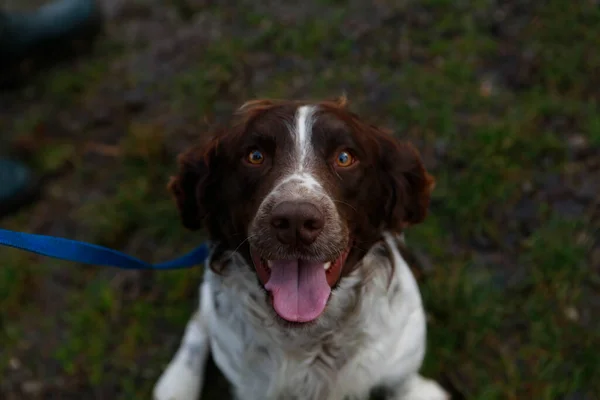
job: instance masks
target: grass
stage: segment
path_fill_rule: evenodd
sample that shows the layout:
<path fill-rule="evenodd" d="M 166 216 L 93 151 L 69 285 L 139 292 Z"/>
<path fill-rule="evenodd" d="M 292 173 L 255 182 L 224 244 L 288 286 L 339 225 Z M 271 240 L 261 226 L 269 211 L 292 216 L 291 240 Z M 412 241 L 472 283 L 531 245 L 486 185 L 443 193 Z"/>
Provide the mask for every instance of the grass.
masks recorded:
<path fill-rule="evenodd" d="M 600 345 L 599 311 L 590 300 L 598 295 L 599 270 L 589 254 L 598 244 L 598 197 L 584 202 L 570 214 L 559 206 L 576 195 L 568 182 L 589 179 L 600 172 L 593 159 L 600 157 L 600 115 L 597 79 L 600 9 L 585 2 L 573 4 L 552 0 L 512 12 L 513 2 L 502 8 L 505 18 L 495 29 L 490 22 L 500 7 L 473 0 L 468 7 L 447 1 L 430 0 L 404 6 L 386 20 L 350 37 L 339 26 L 369 11 L 348 9 L 342 2 L 325 1 L 313 6 L 329 19 L 298 18 L 293 22 L 248 5 L 236 7 L 213 6 L 199 10 L 229 26 L 232 20 L 245 35 L 226 35 L 208 44 L 201 59 L 191 59 L 178 74 L 155 85 L 157 104 L 137 114 L 116 117 L 109 122 L 111 154 L 91 155 L 83 150 L 87 141 L 103 142 L 107 131 L 86 119 L 88 99 L 104 100 L 103 81 L 127 91 L 137 76 L 112 77 L 104 52 L 75 68 L 59 70 L 33 86 L 42 99 L 32 104 L 26 102 L 0 125 L 13 130 L 16 143 L 28 142 L 29 158 L 40 171 L 53 170 L 68 160 L 76 171 L 53 182 L 43 201 L 1 222 L 3 227 L 69 236 L 115 247 L 153 262 L 178 255 L 204 238 L 183 230 L 165 186 L 174 168 L 174 144 L 201 135 L 220 104 L 226 103 L 223 114 L 249 97 L 333 97 L 345 91 L 360 113 L 389 126 L 418 145 L 437 181 L 429 219 L 408 233 L 409 242 L 433 264 L 421 286 L 429 318 L 429 348 L 423 373 L 446 381 L 467 399 L 567 399 L 600 394 L 598 349 Z M 70 381 L 69 390 L 102 398 L 147 398 L 156 377 L 171 356 L 196 300 L 200 270 L 145 274 L 131 274 L 98 268 L 69 265 L 4 249 L 0 251 L 0 359 L 3 376 L 17 375 L 9 361 L 17 357 L 30 372 L 39 361 L 50 367 L 31 374 L 37 379 L 50 382 L 57 373 Z M 83 121 L 84 137 L 77 133 L 45 136 L 39 146 L 39 124 L 60 123 L 58 116 Z M 572 134 L 583 136 L 591 157 L 574 157 L 567 143 Z M 191 127 L 170 126 L 177 119 L 191 118 Z M 121 55 L 128 46 L 105 42 L 102 48 L 116 48 Z M 255 54 L 268 54 L 267 64 L 256 66 Z M 106 110 L 118 109 L 113 97 L 106 97 Z M 185 2 L 175 2 L 178 11 L 187 9 Z M 19 385 L 0 387 L 10 393 Z M 266 79 L 253 78 L 262 71 Z"/>

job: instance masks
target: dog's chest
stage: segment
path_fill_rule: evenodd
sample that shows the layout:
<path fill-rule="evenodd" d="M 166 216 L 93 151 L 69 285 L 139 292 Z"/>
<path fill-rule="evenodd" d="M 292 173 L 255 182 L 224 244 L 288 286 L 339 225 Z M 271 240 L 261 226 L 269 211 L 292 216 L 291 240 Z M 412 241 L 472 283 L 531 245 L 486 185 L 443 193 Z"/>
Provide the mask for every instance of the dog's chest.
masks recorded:
<path fill-rule="evenodd" d="M 325 338 L 318 345 L 289 347 L 272 340 L 269 336 L 234 323 L 230 318 L 228 328 L 219 326 L 219 333 L 212 336 L 211 348 L 216 362 L 233 385 L 239 399 L 248 400 L 366 400 L 372 398 L 368 395 L 377 384 L 381 373 L 376 362 L 377 354 L 363 351 L 357 357 L 357 349 L 362 347 L 357 339 L 347 337 Z"/>
<path fill-rule="evenodd" d="M 208 276 L 202 290 L 201 306 L 205 307 L 204 314 L 208 315 L 211 332 L 211 349 L 215 360 L 224 374 L 232 383 L 240 398 L 245 400 L 284 399 L 288 400 L 303 399 L 328 400 L 334 384 L 339 378 L 339 373 L 354 355 L 356 338 L 330 334 L 321 336 L 317 341 L 298 332 L 293 336 L 287 337 L 279 329 L 275 329 L 273 320 L 267 308 L 254 305 L 265 295 L 262 291 L 255 289 L 255 285 L 245 285 L 245 279 L 236 280 L 232 287 L 224 287 L 218 278 Z"/>
<path fill-rule="evenodd" d="M 366 400 L 372 398 L 387 399 L 371 395 L 388 382 L 393 383 L 407 371 L 419 365 L 424 349 L 424 319 L 416 284 L 396 290 L 396 278 L 391 283 L 391 290 L 385 289 L 390 282 L 384 278 L 373 287 L 351 290 L 352 279 L 343 280 L 346 286 L 339 289 L 340 295 L 332 297 L 329 311 L 342 310 L 339 315 L 329 314 L 327 319 L 332 325 L 312 332 L 295 329 L 282 329 L 273 319 L 269 305 L 265 302 L 264 293 L 256 283 L 251 271 L 241 267 L 224 279 L 208 271 L 203 285 L 201 302 L 202 314 L 206 316 L 210 331 L 212 353 L 217 365 L 232 384 L 240 399 L 249 400 L 309 399 L 314 400 Z M 336 326 L 348 310 L 353 310 L 350 316 Z"/>

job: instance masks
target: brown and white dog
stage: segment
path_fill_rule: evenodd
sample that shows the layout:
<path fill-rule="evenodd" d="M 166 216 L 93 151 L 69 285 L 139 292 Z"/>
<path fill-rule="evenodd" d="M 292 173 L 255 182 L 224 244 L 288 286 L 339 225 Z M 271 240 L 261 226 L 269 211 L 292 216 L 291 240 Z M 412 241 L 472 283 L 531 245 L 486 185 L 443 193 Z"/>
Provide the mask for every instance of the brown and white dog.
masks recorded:
<path fill-rule="evenodd" d="M 208 351 L 231 384 L 237 400 L 323 400 L 368 399 L 375 391 L 386 394 L 385 399 L 439 400 L 450 398 L 438 384 L 418 374 L 425 353 L 426 331 L 425 315 L 417 283 L 400 251 L 403 245 L 402 229 L 425 219 L 434 178 L 427 174 L 417 151 L 409 144 L 395 139 L 390 133 L 366 123 L 346 108 L 344 98 L 336 101 L 310 102 L 270 100 L 252 100 L 240 108 L 232 125 L 218 133 L 207 145 L 191 149 L 180 156 L 180 170 L 169 186 L 175 196 L 184 225 L 191 230 L 206 227 L 214 245 L 201 287 L 200 307 L 188 323 L 180 347 L 154 388 L 155 400 L 194 400 L 199 399 Z"/>

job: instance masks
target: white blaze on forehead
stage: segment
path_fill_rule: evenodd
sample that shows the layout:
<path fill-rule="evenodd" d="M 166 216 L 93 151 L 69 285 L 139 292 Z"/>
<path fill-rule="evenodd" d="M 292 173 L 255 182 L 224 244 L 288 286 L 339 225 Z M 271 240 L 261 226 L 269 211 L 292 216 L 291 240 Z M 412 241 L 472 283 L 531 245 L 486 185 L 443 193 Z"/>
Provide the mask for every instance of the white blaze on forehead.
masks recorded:
<path fill-rule="evenodd" d="M 293 137 L 295 145 L 293 152 L 293 164 L 289 175 L 285 176 L 273 189 L 272 194 L 278 193 L 283 187 L 296 187 L 298 190 L 303 187 L 316 192 L 322 192 L 322 186 L 318 180 L 311 174 L 308 164 L 311 151 L 311 143 L 312 129 L 314 124 L 315 118 L 314 114 L 316 110 L 316 106 L 300 106 L 296 111 L 294 118 L 293 126 L 288 126 L 290 133 Z M 301 191 L 296 194 L 301 195 Z"/>
<path fill-rule="evenodd" d="M 295 137 L 297 158 L 298 162 L 297 167 L 297 172 L 302 173 L 304 169 L 307 156 L 310 151 L 312 130 L 314 119 L 315 106 L 302 106 L 297 109 L 295 121 L 296 125 L 294 131 Z"/>
<path fill-rule="evenodd" d="M 312 175 L 305 173 L 294 173 L 287 176 L 280 182 L 279 182 L 278 186 L 286 184 L 294 181 L 300 184 L 312 189 L 316 189 L 320 188 L 320 184 Z"/>

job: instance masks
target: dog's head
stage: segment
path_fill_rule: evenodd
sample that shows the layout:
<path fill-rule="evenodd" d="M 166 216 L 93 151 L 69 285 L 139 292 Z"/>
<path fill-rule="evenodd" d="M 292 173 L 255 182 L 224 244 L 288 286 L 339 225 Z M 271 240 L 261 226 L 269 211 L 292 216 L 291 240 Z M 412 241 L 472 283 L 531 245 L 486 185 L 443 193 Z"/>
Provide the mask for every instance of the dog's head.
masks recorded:
<path fill-rule="evenodd" d="M 230 127 L 221 131 L 206 145 L 193 148 L 180 156 L 180 173 L 172 179 L 170 187 L 175 195 L 184 225 L 190 229 L 207 228 L 212 240 L 231 250 L 237 250 L 255 270 L 258 282 L 269 294 L 274 309 L 281 318 L 291 322 L 307 322 L 315 320 L 325 310 L 332 289 L 353 270 L 371 246 L 380 239 L 383 231 L 399 232 L 406 226 L 422 221 L 427 212 L 433 180 L 427 173 L 415 148 L 394 138 L 390 133 L 364 122 L 345 107 L 345 99 L 315 103 L 305 102 L 265 100 L 252 101 L 242 106 Z"/>

